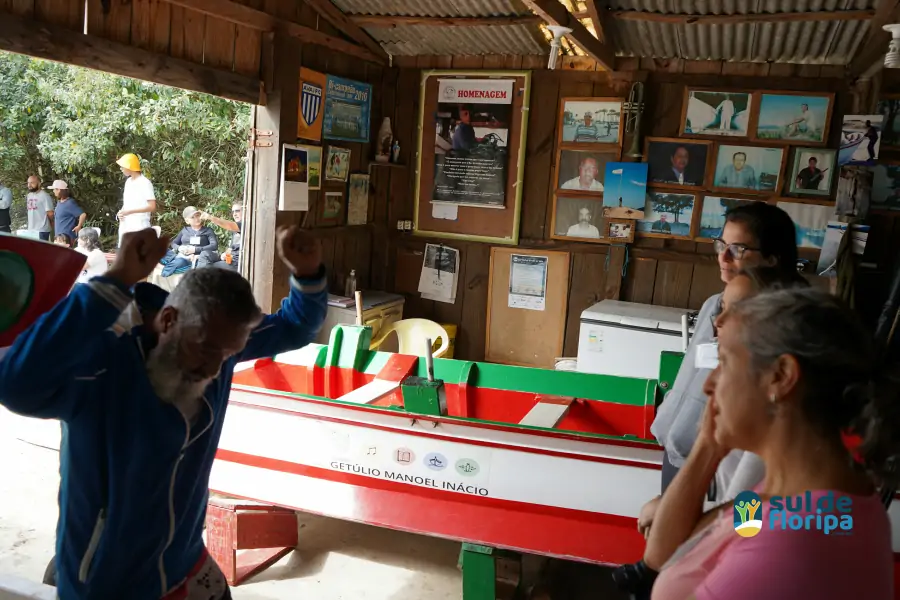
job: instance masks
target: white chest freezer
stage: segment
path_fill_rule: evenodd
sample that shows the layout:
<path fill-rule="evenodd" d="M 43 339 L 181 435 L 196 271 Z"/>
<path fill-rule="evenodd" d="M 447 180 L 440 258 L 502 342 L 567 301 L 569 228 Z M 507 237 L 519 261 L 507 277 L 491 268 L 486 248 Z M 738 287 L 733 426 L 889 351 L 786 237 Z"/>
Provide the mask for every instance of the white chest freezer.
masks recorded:
<path fill-rule="evenodd" d="M 690 315 L 696 311 L 611 300 L 604 300 L 583 311 L 581 316 L 577 365 L 577 371 L 597 374 L 656 379 L 659 375 L 660 354 L 664 351 L 680 352 L 684 350 L 682 327 L 682 315 Z"/>

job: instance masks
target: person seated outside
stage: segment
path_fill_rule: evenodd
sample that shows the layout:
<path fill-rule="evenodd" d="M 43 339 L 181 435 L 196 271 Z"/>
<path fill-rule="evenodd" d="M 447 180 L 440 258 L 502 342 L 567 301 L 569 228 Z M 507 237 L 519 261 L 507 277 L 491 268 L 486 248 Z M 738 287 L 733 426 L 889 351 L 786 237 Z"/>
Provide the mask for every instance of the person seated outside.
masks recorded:
<path fill-rule="evenodd" d="M 201 219 L 205 221 L 209 221 L 226 230 L 233 232 L 229 248 L 220 255 L 209 253 L 205 253 L 198 261 L 198 267 L 209 266 L 240 272 L 240 255 L 242 240 L 242 204 L 236 202 L 231 208 L 233 220 L 224 219 L 202 212 Z"/>
<path fill-rule="evenodd" d="M 105 253 L 101 249 L 97 232 L 91 227 L 80 229 L 78 236 L 78 242 L 75 250 L 86 256 L 85 268 L 79 276 L 77 280 L 78 283 L 86 283 L 94 277 L 103 274 L 108 270 L 109 266 Z"/>
<path fill-rule="evenodd" d="M 717 322 L 719 345 L 718 365 L 703 386 L 709 398 L 692 451 L 660 502 L 655 521 L 667 525 L 651 527 L 645 553 L 647 565 L 662 570 L 653 587 L 652 600 L 794 600 L 798 598 L 858 598 L 888 600 L 893 597 L 893 558 L 890 521 L 875 485 L 895 483 L 896 474 L 890 464 L 898 452 L 897 379 L 881 370 L 876 345 L 861 320 L 836 297 L 814 289 L 790 289 L 763 293 L 730 306 Z M 731 503 L 703 514 L 703 499 L 720 463 L 734 448 L 759 455 L 765 465 L 765 480 L 751 492 L 742 493 L 733 507 Z M 850 449 L 844 439 L 848 432 L 862 437 L 858 447 Z"/>
<path fill-rule="evenodd" d="M 53 244 L 71 248 L 72 246 L 72 241 L 70 237 L 66 234 L 56 234 Z"/>
<path fill-rule="evenodd" d="M 171 249 L 166 255 L 161 262 L 164 266 L 161 277 L 168 277 L 180 271 L 183 272 L 193 265 L 193 261 L 198 260 L 204 253 L 217 255 L 218 249 L 218 242 L 214 231 L 210 227 L 202 225 L 201 212 L 195 206 L 187 206 L 182 213 L 186 226 L 171 240 Z"/>

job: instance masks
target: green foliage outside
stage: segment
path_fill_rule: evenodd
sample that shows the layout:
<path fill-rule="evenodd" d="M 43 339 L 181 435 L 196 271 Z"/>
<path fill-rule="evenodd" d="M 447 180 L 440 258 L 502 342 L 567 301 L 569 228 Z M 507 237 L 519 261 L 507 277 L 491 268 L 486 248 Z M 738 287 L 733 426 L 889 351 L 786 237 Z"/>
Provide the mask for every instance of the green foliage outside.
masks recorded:
<path fill-rule="evenodd" d="M 250 106 L 205 95 L 8 53 L 0 52 L 0 183 L 12 189 L 14 198 L 12 214 L 14 228 L 25 224 L 25 181 L 30 174 L 38 174 L 46 187 L 56 178 L 66 180 L 80 206 L 88 213 L 87 225 L 101 227 L 106 248 L 114 248 L 118 227 L 115 216 L 121 206 L 124 177 L 114 162 L 122 153 L 133 152 L 141 157 L 146 174 L 154 184 L 159 209 L 152 222 L 172 235 L 184 226 L 180 210 L 190 204 L 222 217 L 230 216 L 230 204 L 243 198 Z M 227 244 L 231 236 L 217 229 L 221 248 Z"/>

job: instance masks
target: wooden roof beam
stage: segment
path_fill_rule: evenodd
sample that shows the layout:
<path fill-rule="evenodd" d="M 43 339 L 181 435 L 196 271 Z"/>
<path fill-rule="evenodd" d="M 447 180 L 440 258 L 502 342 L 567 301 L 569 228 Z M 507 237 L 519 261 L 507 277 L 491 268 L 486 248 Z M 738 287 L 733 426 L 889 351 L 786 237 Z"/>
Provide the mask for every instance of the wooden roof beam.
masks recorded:
<path fill-rule="evenodd" d="M 15 53 L 106 72 L 252 104 L 265 104 L 265 97 L 260 80 L 254 78 L 155 53 L 132 46 L 85 34 L 45 22 L 36 22 L 10 14 L 1 14 L 0 19 L 0 49 Z"/>
<path fill-rule="evenodd" d="M 368 49 L 372 54 L 378 57 L 383 64 L 388 64 L 390 59 L 387 53 L 378 42 L 356 24 L 330 0 L 306 0 L 304 1 L 333 26 L 363 47 Z"/>
<path fill-rule="evenodd" d="M 858 78 L 882 61 L 887 52 L 891 34 L 881 29 L 884 25 L 897 22 L 900 17 L 900 0 L 881 0 L 878 4 L 874 15 L 869 24 L 869 30 L 866 36 L 859 44 L 856 55 L 849 65 L 848 74 L 851 80 Z"/>
<path fill-rule="evenodd" d="M 411 25 L 437 27 L 449 26 L 468 27 L 484 26 L 488 27 L 522 25 L 538 25 L 544 21 L 536 15 L 530 15 L 478 17 L 451 17 L 372 15 L 350 15 L 349 17 L 352 22 L 361 27 L 378 27 L 389 28 L 406 25 Z"/>
<path fill-rule="evenodd" d="M 297 38 L 302 42 L 317 45 L 371 62 L 388 65 L 387 54 L 381 49 L 381 55 L 377 55 L 369 49 L 314 29 L 281 19 L 263 11 L 228 0 L 165 0 L 171 4 L 233 23 L 265 32 L 270 32 L 280 28 L 289 36 Z"/>
<path fill-rule="evenodd" d="M 609 28 L 610 12 L 608 9 L 608 0 L 585 0 L 588 15 L 593 23 L 594 29 L 599 40 L 604 43 L 611 43 L 609 36 Z M 576 13 L 576 18 L 581 18 Z"/>
<path fill-rule="evenodd" d="M 675 14 L 641 11 L 631 11 L 621 10 L 611 11 L 612 18 L 619 20 L 626 20 L 689 25 L 715 25 L 770 22 L 832 21 L 865 20 L 872 18 L 876 11 L 869 9 L 863 10 L 850 10 L 799 12 L 712 15 L 708 14 Z"/>
<path fill-rule="evenodd" d="M 523 0 L 526 6 L 539 16 L 549 25 L 556 25 L 570 28 L 573 32 L 565 36 L 572 42 L 576 44 L 586 53 L 595 60 L 606 70 L 611 72 L 615 70 L 615 53 L 611 46 L 602 42 L 591 34 L 578 20 L 574 15 L 570 12 L 557 0 Z"/>

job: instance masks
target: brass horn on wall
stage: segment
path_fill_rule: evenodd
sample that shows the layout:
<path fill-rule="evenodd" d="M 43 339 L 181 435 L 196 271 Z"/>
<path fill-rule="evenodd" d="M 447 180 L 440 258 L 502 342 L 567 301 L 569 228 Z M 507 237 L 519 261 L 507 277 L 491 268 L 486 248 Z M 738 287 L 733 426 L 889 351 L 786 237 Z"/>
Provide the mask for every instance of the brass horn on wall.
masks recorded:
<path fill-rule="evenodd" d="M 625 133 L 631 134 L 631 144 L 625 156 L 629 158 L 640 159 L 642 155 L 640 143 L 640 132 L 641 116 L 644 109 L 643 94 L 644 96 L 644 84 L 641 82 L 636 82 L 632 84 L 627 100 L 623 106 L 623 111 L 625 115 Z"/>

